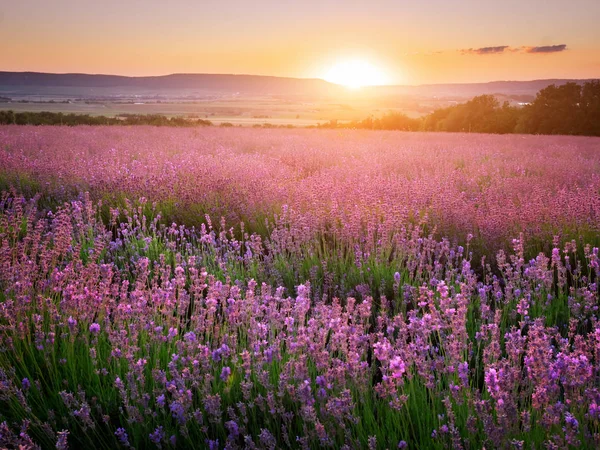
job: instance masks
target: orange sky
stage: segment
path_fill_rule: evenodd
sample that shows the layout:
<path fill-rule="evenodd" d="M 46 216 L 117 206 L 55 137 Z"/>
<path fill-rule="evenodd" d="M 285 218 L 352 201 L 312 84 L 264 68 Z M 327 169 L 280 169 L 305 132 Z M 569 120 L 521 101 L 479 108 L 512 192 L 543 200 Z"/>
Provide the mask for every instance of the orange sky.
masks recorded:
<path fill-rule="evenodd" d="M 0 5 L 0 70 L 23 71 L 106 73 L 130 75 L 153 75 L 184 72 L 241 73 L 303 77 L 323 77 L 331 66 L 348 59 L 364 60 L 381 69 L 391 84 L 413 84 L 451 82 L 473 82 L 506 79 L 563 78 L 600 78 L 600 4 L 598 0 L 553 0 L 455 1 L 429 0 L 420 4 L 398 0 L 344 1 L 223 1 L 175 0 L 169 2 L 148 0 L 90 2 L 86 0 L 20 0 Z"/>

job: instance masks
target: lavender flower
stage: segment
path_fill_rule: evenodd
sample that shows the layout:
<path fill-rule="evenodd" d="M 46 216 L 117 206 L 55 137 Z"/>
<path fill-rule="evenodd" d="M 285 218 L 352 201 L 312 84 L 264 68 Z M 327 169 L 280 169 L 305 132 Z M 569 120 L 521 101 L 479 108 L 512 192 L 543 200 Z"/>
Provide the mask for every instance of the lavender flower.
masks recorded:
<path fill-rule="evenodd" d="M 57 433 L 58 437 L 56 444 L 56 449 L 59 450 L 68 450 L 68 439 L 69 431 L 65 430 L 64 430 Z"/>
<path fill-rule="evenodd" d="M 124 428 L 118 428 L 115 433 L 115 435 L 120 443 L 124 446 L 128 447 L 130 446 L 128 438 L 128 434 L 126 432 Z"/>
<path fill-rule="evenodd" d="M 150 441 L 159 448 L 162 448 L 162 442 L 163 442 L 165 438 L 165 434 L 162 426 L 158 426 L 152 433 L 149 434 Z"/>
<path fill-rule="evenodd" d="M 231 370 L 230 367 L 226 366 L 224 368 L 223 366 L 220 376 L 221 380 L 226 381 L 228 380 L 231 374 Z"/>

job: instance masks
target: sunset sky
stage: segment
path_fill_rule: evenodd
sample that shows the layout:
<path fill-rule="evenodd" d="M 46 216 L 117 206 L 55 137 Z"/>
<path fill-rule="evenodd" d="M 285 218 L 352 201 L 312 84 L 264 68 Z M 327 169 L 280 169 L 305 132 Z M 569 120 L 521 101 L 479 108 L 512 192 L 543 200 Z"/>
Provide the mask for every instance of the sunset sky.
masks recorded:
<path fill-rule="evenodd" d="M 76 72 L 133 75 L 157 75 L 173 73 L 235 73 L 303 77 L 326 77 L 335 66 L 350 61 L 363 61 L 381 72 L 380 83 L 409 84 L 550 78 L 600 78 L 600 0 L 502 0 L 498 1 L 442 0 L 409 1 L 399 0 L 340 1 L 324 0 L 245 0 L 223 1 L 187 0 L 51 0 L 14 0 L 0 2 L 0 70 L 17 71 Z"/>

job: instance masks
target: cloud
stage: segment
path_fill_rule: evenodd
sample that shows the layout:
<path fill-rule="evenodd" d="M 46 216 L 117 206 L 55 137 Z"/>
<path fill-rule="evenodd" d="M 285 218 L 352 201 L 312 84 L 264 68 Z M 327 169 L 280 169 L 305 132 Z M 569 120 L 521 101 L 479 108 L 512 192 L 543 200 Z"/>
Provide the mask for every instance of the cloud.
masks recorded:
<path fill-rule="evenodd" d="M 505 45 L 503 46 L 496 46 L 464 49 L 457 50 L 464 55 L 490 55 L 508 53 L 517 53 L 522 52 L 532 54 L 538 54 L 555 53 L 564 51 L 568 48 L 566 44 L 559 44 L 561 45 L 537 46 L 529 46 L 513 47 Z"/>
<path fill-rule="evenodd" d="M 505 45 L 506 46 L 499 46 L 485 47 L 473 49 L 474 48 L 460 50 L 462 54 L 474 54 L 481 55 L 498 54 L 502 53 L 510 47 Z"/>
<path fill-rule="evenodd" d="M 526 47 L 525 50 L 526 53 L 552 53 L 561 52 L 566 50 L 567 46 L 566 44 L 561 44 L 559 45 L 542 46 L 530 47 Z"/>

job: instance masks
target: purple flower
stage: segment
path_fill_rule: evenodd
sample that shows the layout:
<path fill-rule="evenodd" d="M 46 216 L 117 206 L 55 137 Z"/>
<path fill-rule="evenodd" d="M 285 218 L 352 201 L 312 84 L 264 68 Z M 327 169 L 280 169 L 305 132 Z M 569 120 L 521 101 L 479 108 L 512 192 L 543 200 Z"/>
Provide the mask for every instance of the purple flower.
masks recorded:
<path fill-rule="evenodd" d="M 261 433 L 259 435 L 259 439 L 260 443 L 265 447 L 263 448 L 271 449 L 275 449 L 277 444 L 275 437 L 266 429 L 262 428 L 264 429 L 261 429 Z"/>
<path fill-rule="evenodd" d="M 484 377 L 488 392 L 493 396 L 500 391 L 499 381 L 497 375 L 496 369 L 492 368 L 486 372 Z"/>
<path fill-rule="evenodd" d="M 115 435 L 121 444 L 125 446 L 129 447 L 128 435 L 125 430 L 124 428 L 118 428 L 115 433 Z"/>
<path fill-rule="evenodd" d="M 69 316 L 68 321 L 67 319 L 68 326 L 72 331 L 77 325 L 77 320 L 73 319 L 72 316 Z"/>
<path fill-rule="evenodd" d="M 223 368 L 220 376 L 221 380 L 226 381 L 228 381 L 227 380 L 231 374 L 231 370 L 230 367 L 227 366 L 223 367 Z"/>
<path fill-rule="evenodd" d="M 169 340 L 172 339 L 177 336 L 178 332 L 177 328 L 170 327 L 168 331 L 168 336 L 167 336 Z"/>
<path fill-rule="evenodd" d="M 589 414 L 592 418 L 596 419 L 600 418 L 600 407 L 597 403 L 593 402 L 589 404 Z"/>
<path fill-rule="evenodd" d="M 89 330 L 92 334 L 96 334 L 100 332 L 100 326 L 98 323 L 94 323 L 90 325 Z"/>
<path fill-rule="evenodd" d="M 574 428 L 578 428 L 579 426 L 579 424 L 577 420 L 572 414 L 567 412 L 565 415 L 565 422 L 569 425 Z"/>
<path fill-rule="evenodd" d="M 236 439 L 239 434 L 239 428 L 238 424 L 234 421 L 233 420 L 225 423 L 225 426 L 228 431 L 231 438 Z"/>
<path fill-rule="evenodd" d="M 271 363 L 273 359 L 273 349 L 270 347 L 264 351 L 264 352 L 266 360 L 269 363 Z"/>
<path fill-rule="evenodd" d="M 407 441 L 401 440 L 398 444 L 397 448 L 398 447 L 400 449 L 406 449 L 408 446 L 406 442 Z"/>
<path fill-rule="evenodd" d="M 64 430 L 57 433 L 58 436 L 56 444 L 56 449 L 59 450 L 68 450 L 68 437 L 69 431 L 65 430 Z"/>
<path fill-rule="evenodd" d="M 189 342 L 194 342 L 198 339 L 197 338 L 194 332 L 192 330 L 184 335 L 184 339 Z"/>
<path fill-rule="evenodd" d="M 22 383 L 22 389 L 26 391 L 30 389 L 31 385 L 31 384 L 28 378 L 23 378 Z"/>
<path fill-rule="evenodd" d="M 392 378 L 401 378 L 404 373 L 405 373 L 406 369 L 406 367 L 404 362 L 399 356 L 395 356 L 390 362 L 390 369 L 392 373 Z"/>
<path fill-rule="evenodd" d="M 175 418 L 180 424 L 184 424 L 186 420 L 185 414 L 185 410 L 183 406 L 180 402 L 176 401 L 175 401 L 170 404 L 170 410 L 172 414 L 173 418 Z"/>
<path fill-rule="evenodd" d="M 165 434 L 162 426 L 160 426 L 156 428 L 154 432 L 149 434 L 149 437 L 152 443 L 153 443 L 160 448 L 161 444 L 165 437 Z"/>
<path fill-rule="evenodd" d="M 469 372 L 468 362 L 463 362 L 458 365 L 458 376 L 465 386 L 468 386 L 469 382 L 468 378 Z"/>

